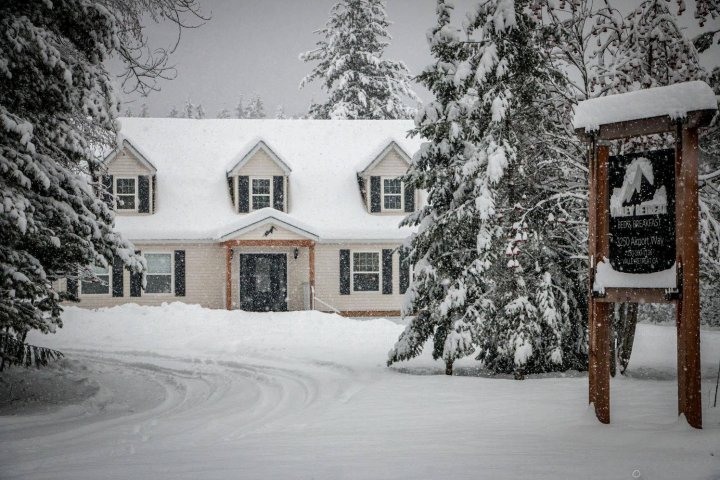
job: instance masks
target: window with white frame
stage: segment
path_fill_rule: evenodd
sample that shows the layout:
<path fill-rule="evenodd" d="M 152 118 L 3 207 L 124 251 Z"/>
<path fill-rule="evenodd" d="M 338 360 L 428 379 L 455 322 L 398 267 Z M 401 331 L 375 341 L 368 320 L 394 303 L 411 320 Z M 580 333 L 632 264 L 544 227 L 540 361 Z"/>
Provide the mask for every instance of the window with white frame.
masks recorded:
<path fill-rule="evenodd" d="M 403 190 L 401 178 L 383 178 L 382 190 L 383 202 L 383 210 L 402 210 L 403 208 L 402 201 L 403 203 Z"/>
<path fill-rule="evenodd" d="M 271 178 L 252 178 L 250 195 L 251 193 L 251 206 L 252 210 L 257 210 L 262 208 L 266 208 L 271 206 L 272 181 Z"/>
<path fill-rule="evenodd" d="M 353 291 L 361 292 L 364 291 L 379 291 L 380 287 L 380 252 L 353 252 L 352 259 L 352 277 Z"/>
<path fill-rule="evenodd" d="M 171 253 L 144 253 L 147 265 L 145 293 L 166 294 L 172 293 L 172 272 L 173 262 Z"/>
<path fill-rule="evenodd" d="M 116 209 L 121 210 L 137 210 L 137 177 L 119 177 L 115 179 L 115 187 Z"/>
<path fill-rule="evenodd" d="M 88 295 L 106 295 L 110 293 L 110 271 L 109 267 L 95 266 L 89 267 L 97 279 L 97 280 L 81 281 L 81 294 Z"/>

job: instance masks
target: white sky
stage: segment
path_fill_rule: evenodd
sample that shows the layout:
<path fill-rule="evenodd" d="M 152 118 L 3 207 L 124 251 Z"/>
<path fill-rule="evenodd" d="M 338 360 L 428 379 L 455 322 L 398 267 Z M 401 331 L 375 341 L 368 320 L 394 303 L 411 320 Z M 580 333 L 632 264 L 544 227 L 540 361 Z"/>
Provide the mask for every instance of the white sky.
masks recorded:
<path fill-rule="evenodd" d="M 314 64 L 301 62 L 298 58 L 299 53 L 312 49 L 319 36 L 312 33 L 326 22 L 330 9 L 338 0 L 200 0 L 203 13 L 212 17 L 206 24 L 196 29 L 184 30 L 181 41 L 171 60 L 177 69 L 177 79 L 160 82 L 161 92 L 152 92 L 148 98 L 140 99 L 136 96 L 123 96 L 128 105 L 137 115 L 143 102 L 148 103 L 150 116 L 166 116 L 174 104 L 180 109 L 188 97 L 195 104 L 202 103 L 209 117 L 213 117 L 223 108 L 234 109 L 240 94 L 247 100 L 254 92 L 263 98 L 268 117 L 274 116 L 277 105 L 283 104 L 287 113 L 304 113 L 313 97 L 319 100 L 325 97 L 314 83 L 298 91 L 298 85 Z M 414 75 L 432 61 L 426 39 L 426 33 L 435 23 L 435 0 L 387 0 L 387 13 L 392 24 L 389 31 L 393 38 L 385 53 L 387 59 L 404 61 Z M 176 29 L 170 24 L 148 23 L 146 31 L 152 47 L 168 46 L 175 43 Z M 457 2 L 456 14 L 461 17 L 474 0 L 461 0 Z M 415 89 L 423 100 L 430 98 L 428 92 L 416 84 Z M 688 17 L 694 6 L 692 0 L 687 2 L 688 12 L 682 17 Z M 638 0 L 621 0 L 623 7 Z"/>

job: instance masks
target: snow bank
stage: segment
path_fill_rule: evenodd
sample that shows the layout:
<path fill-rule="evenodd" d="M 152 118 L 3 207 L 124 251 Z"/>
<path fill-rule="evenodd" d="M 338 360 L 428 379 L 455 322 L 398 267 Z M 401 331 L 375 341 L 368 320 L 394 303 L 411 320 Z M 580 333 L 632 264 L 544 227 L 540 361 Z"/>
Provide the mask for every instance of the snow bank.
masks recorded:
<path fill-rule="evenodd" d="M 573 124 L 574 129 L 584 129 L 588 132 L 598 130 L 600 125 L 660 116 L 669 116 L 674 119 L 683 118 L 689 112 L 701 110 L 716 110 L 718 102 L 713 90 L 703 81 L 691 81 L 663 87 L 659 87 L 592 99 L 581 102 L 576 106 Z"/>

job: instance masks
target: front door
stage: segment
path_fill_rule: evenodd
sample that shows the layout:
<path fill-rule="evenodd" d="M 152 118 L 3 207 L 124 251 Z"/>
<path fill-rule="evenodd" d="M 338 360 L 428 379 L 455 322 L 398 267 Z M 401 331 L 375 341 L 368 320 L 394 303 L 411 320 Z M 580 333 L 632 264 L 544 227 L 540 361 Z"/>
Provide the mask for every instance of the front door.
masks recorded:
<path fill-rule="evenodd" d="M 240 254 L 240 304 L 242 310 L 251 311 L 287 311 L 287 306 L 287 263 L 285 254 Z"/>

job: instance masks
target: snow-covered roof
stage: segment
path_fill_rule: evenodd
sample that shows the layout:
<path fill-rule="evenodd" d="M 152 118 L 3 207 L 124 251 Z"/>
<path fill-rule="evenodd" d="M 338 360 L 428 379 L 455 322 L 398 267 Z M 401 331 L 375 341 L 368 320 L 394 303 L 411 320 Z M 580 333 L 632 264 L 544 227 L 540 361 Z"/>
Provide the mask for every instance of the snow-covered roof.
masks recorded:
<path fill-rule="evenodd" d="M 152 215 L 116 217 L 116 229 L 135 240 L 220 240 L 273 220 L 321 241 L 356 240 L 402 240 L 411 233 L 411 228 L 397 228 L 405 214 L 389 215 L 372 214 L 367 211 L 358 188 L 357 174 L 376 158 L 378 152 L 387 147 L 390 138 L 406 152 L 414 153 L 420 148 L 421 139 L 405 137 L 414 124 L 408 120 L 372 121 L 304 120 L 168 119 L 122 118 L 122 135 L 139 149 L 157 169 L 156 211 Z M 266 208 L 248 215 L 234 212 L 227 185 L 227 169 L 258 145 L 258 139 L 262 139 L 292 171 L 288 176 L 289 210 L 286 214 Z"/>
<path fill-rule="evenodd" d="M 672 85 L 641 90 L 587 100 L 579 103 L 575 110 L 573 125 L 576 130 L 583 129 L 587 132 L 597 131 L 601 125 L 655 117 L 668 116 L 672 119 L 684 118 L 689 112 L 707 110 L 716 110 L 718 101 L 712 89 L 703 81 L 692 81 Z"/>

